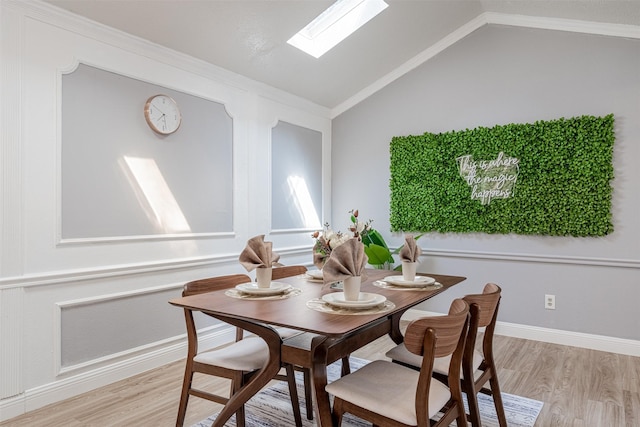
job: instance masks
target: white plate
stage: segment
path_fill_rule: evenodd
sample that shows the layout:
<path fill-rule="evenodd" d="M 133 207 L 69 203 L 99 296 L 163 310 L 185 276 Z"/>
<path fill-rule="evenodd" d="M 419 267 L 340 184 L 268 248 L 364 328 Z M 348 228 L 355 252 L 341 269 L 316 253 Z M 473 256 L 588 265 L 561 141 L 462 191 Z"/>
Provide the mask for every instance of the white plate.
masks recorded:
<path fill-rule="evenodd" d="M 374 307 L 383 303 L 386 301 L 386 297 L 382 295 L 369 293 L 360 293 L 360 298 L 356 301 L 346 301 L 343 292 L 336 292 L 323 295 L 322 300 L 329 304 L 337 307 L 362 309 Z"/>
<path fill-rule="evenodd" d="M 436 281 L 434 278 L 426 276 L 416 276 L 414 281 L 407 281 L 402 278 L 404 277 L 400 275 L 398 276 L 388 276 L 382 280 L 396 286 L 409 287 L 423 287 L 434 284 Z"/>
<path fill-rule="evenodd" d="M 240 284 L 235 287 L 237 290 L 247 294 L 268 296 L 266 295 L 274 295 L 283 293 L 288 290 L 291 286 L 286 283 L 276 282 L 272 281 L 269 288 L 259 288 L 256 282 Z"/>
<path fill-rule="evenodd" d="M 319 280 L 323 280 L 323 274 L 322 270 L 309 270 L 311 271 L 307 271 L 306 274 L 313 279 Z"/>

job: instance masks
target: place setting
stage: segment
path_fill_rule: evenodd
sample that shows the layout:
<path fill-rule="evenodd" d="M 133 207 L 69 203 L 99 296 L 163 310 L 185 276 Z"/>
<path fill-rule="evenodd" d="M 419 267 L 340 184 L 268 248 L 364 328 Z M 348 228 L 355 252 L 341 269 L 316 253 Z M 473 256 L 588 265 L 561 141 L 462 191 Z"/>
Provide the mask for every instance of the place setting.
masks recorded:
<path fill-rule="evenodd" d="M 260 235 L 250 239 L 245 248 L 241 253 L 239 259 L 241 265 L 249 272 L 255 270 L 255 282 L 251 282 L 240 284 L 231 289 L 225 290 L 225 295 L 235 298 L 246 299 L 284 299 L 301 293 L 300 289 L 294 287 L 287 283 L 272 281 L 272 269 L 274 265 L 281 265 L 278 263 L 280 256 L 272 250 L 272 242 L 264 242 L 264 235 Z"/>
<path fill-rule="evenodd" d="M 307 281 L 312 282 L 319 283 L 323 283 L 323 271 L 320 269 L 316 270 L 308 270 L 304 275 L 304 277 Z"/>
<path fill-rule="evenodd" d="M 307 302 L 308 307 L 321 312 L 340 314 L 368 314 L 379 313 L 392 310 L 396 306 L 383 295 L 372 293 L 361 292 L 360 289 L 367 260 L 362 243 L 355 239 L 351 239 L 338 247 L 334 250 L 322 269 L 324 285 L 330 285 L 342 281 L 342 292 L 329 292 L 320 298 L 315 298 Z"/>
<path fill-rule="evenodd" d="M 407 290 L 434 290 L 442 287 L 442 284 L 438 283 L 434 277 L 417 275 L 416 270 L 419 263 L 419 258 L 421 254 L 421 249 L 412 235 L 405 235 L 405 243 L 399 254 L 402 264 L 402 275 L 390 275 L 381 280 L 375 281 L 373 285 L 384 289 Z"/>

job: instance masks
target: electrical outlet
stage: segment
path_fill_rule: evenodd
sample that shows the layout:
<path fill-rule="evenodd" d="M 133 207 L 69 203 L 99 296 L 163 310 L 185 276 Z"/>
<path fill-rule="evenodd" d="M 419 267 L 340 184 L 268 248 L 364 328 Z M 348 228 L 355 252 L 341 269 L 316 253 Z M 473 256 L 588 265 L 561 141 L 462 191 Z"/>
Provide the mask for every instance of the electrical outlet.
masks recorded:
<path fill-rule="evenodd" d="M 554 310 L 555 310 L 556 307 L 555 302 L 555 295 L 551 295 L 547 294 L 545 296 L 545 309 Z"/>

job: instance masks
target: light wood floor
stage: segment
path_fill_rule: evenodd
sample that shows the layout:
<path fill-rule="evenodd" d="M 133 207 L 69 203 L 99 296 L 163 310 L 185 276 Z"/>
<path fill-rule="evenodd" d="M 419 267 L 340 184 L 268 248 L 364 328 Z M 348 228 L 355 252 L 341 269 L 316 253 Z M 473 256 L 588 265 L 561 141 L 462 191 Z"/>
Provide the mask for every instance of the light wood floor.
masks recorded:
<path fill-rule="evenodd" d="M 496 336 L 495 344 L 502 391 L 543 401 L 544 405 L 535 427 L 561 426 L 584 427 L 640 427 L 640 358 L 506 337 Z M 174 426 L 183 372 L 183 362 L 177 362 L 52 405 L 4 422 L 0 426 L 24 427 L 125 426 Z M 221 406 L 192 396 L 189 404 L 185 426 L 189 426 L 218 411 Z M 371 360 L 384 358 L 384 354 L 392 345 L 391 340 L 385 337 L 356 352 L 355 356 Z M 199 378 L 200 384 L 208 384 L 213 387 L 226 387 L 222 381 Z"/>

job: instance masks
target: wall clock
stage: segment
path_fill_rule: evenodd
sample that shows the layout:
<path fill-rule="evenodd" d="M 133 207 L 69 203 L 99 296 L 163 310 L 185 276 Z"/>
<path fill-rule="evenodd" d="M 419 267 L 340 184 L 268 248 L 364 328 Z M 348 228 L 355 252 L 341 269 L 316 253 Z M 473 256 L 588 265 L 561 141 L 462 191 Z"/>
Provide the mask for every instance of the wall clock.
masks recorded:
<path fill-rule="evenodd" d="M 177 131 L 181 123 L 181 114 L 177 104 L 170 96 L 159 94 L 151 97 L 145 102 L 144 113 L 145 119 L 152 130 L 162 135 L 168 135 Z"/>

